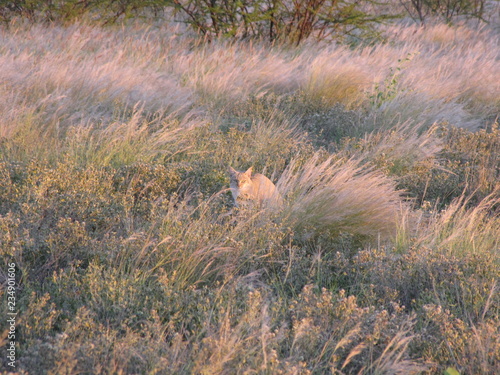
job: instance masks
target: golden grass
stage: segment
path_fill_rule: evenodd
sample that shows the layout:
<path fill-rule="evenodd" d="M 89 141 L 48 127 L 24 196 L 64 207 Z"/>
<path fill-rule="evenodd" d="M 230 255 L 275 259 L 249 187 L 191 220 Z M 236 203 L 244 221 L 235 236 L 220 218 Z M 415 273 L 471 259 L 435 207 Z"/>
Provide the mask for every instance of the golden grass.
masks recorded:
<path fill-rule="evenodd" d="M 29 28 L 13 25 L 9 33 L 4 28 L 0 78 L 3 83 L 1 107 L 6 115 L 1 118 L 3 135 L 10 128 L 18 113 L 33 111 L 55 117 L 62 123 L 81 123 L 111 121 L 116 112 L 140 103 L 147 112 L 168 112 L 191 108 L 195 100 L 210 107 L 224 107 L 266 93 L 288 94 L 304 90 L 309 101 L 325 106 L 339 102 L 351 107 L 359 107 L 371 85 L 382 82 L 390 73 L 388 68 L 401 66 L 397 86 L 401 93 L 390 103 L 392 116 L 400 116 L 401 123 L 414 117 L 421 123 L 423 115 L 430 123 L 451 116 L 453 125 L 468 127 L 481 125 L 481 121 L 495 115 L 500 96 L 500 70 L 496 61 L 499 36 L 490 29 L 475 31 L 464 26 L 451 28 L 442 25 L 419 29 L 412 27 L 393 26 L 386 33 L 394 43 L 352 50 L 336 47 L 323 50 L 319 55 L 314 47 L 305 47 L 297 52 L 265 48 L 250 43 L 237 45 L 217 44 L 189 49 L 190 39 L 177 36 L 178 29 L 169 27 L 153 29 L 131 28 L 127 30 L 103 31 L 84 25 L 75 25 L 65 29 L 56 27 L 47 30 L 37 24 Z M 397 61 L 413 54 L 411 62 L 402 65 Z M 417 109 L 410 112 L 405 108 L 405 100 Z M 436 44 L 435 39 L 440 35 L 448 42 Z"/>
<path fill-rule="evenodd" d="M 358 234 L 376 236 L 380 234 L 387 235 L 395 232 L 398 211 L 403 203 L 392 181 L 377 172 L 364 169 L 357 160 L 342 161 L 331 157 L 321 161 L 320 155 L 315 154 L 312 158 L 306 161 L 302 167 L 297 168 L 295 160 L 291 162 L 288 168 L 282 175 L 277 185 L 279 191 L 284 195 L 288 205 L 285 209 L 284 215 L 286 221 L 290 220 L 292 225 L 310 235 L 328 231 L 335 233 L 347 232 Z"/>
<path fill-rule="evenodd" d="M 498 127 L 492 124 L 498 114 L 500 92 L 499 31 L 491 27 L 429 25 L 425 29 L 394 24 L 385 30 L 389 43 L 351 48 L 308 44 L 296 49 L 250 42 L 214 41 L 207 45 L 171 24 L 145 26 L 138 22 L 122 27 L 101 28 L 78 23 L 67 27 L 13 23 L 0 31 L 0 261 L 17 264 L 19 370 L 38 373 L 305 374 L 441 374 L 448 366 L 464 373 L 494 374 L 500 357 L 499 335 L 499 193 L 495 167 L 498 156 Z M 239 169 L 251 167 L 273 179 L 284 198 L 284 208 L 275 212 L 238 210 L 231 206 L 227 166 Z"/>

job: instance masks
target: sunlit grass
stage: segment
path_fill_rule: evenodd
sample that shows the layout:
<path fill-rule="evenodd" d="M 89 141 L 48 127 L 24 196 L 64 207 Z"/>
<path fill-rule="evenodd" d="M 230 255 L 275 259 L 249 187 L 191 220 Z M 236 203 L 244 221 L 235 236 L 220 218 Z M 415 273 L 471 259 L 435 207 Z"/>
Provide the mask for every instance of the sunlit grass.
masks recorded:
<path fill-rule="evenodd" d="M 498 123 L 500 80 L 498 30 L 488 27 L 429 25 L 425 28 L 398 25 L 386 28 L 387 43 L 352 48 L 306 44 L 298 49 L 261 43 L 216 41 L 207 45 L 174 25 L 131 26 L 103 28 L 81 24 L 63 27 L 14 23 L 0 29 L 0 253 L 2 264 L 17 263 L 18 369 L 29 373 L 304 374 L 441 374 L 450 367 L 464 374 L 494 374 L 500 359 L 499 240 L 500 236 L 498 164 L 500 151 Z M 228 167 L 250 168 L 271 178 L 285 199 L 279 210 L 234 209 L 229 191 Z"/>

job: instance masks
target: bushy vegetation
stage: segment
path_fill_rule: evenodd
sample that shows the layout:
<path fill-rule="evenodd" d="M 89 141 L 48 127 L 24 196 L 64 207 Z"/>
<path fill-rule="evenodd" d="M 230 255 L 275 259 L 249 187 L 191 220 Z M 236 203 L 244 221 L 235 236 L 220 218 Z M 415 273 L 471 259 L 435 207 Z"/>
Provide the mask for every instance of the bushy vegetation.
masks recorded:
<path fill-rule="evenodd" d="M 208 41 L 222 37 L 233 39 L 254 39 L 298 45 L 313 38 L 317 40 L 333 39 L 355 43 L 372 41 L 381 37 L 379 26 L 393 20 L 409 16 L 423 25 L 430 18 L 439 18 L 448 23 L 465 18 L 473 18 L 481 22 L 491 22 L 492 5 L 496 0 L 389 0 L 382 1 L 366 0 L 306 0 L 302 1 L 270 0 L 241 0 L 237 1 L 215 0 L 39 0 L 0 0 L 0 21 L 7 25 L 13 20 L 22 19 L 34 22 L 69 24 L 83 19 L 94 24 L 109 25 L 133 18 L 139 18 L 159 22 L 170 22 L 174 20 L 185 24 Z"/>
<path fill-rule="evenodd" d="M 264 44 L 215 40 L 207 45 L 175 24 L 147 27 L 139 22 L 122 27 L 103 28 L 84 23 L 64 26 L 14 23 L 0 30 L 0 246 L 1 316 L 7 317 L 7 264 L 16 263 L 17 368 L 11 369 L 2 349 L 1 370 L 33 374 L 154 374 L 444 374 L 497 374 L 500 368 L 500 131 L 496 120 L 500 112 L 499 29 L 443 26 L 391 26 L 384 31 L 390 43 L 356 48 L 337 46 L 268 47 Z M 250 168 L 271 178 L 284 196 L 284 207 L 274 211 L 233 208 L 227 168 Z M 1 319 L 2 347 L 7 340 L 7 320 Z"/>
<path fill-rule="evenodd" d="M 400 0 L 400 2 L 408 13 L 413 19 L 417 20 L 423 24 L 430 18 L 437 17 L 446 22 L 451 22 L 456 18 L 460 17 L 475 18 L 481 20 L 488 16 L 489 12 L 485 8 L 490 5 L 487 1 L 481 0 L 449 0 L 445 1 L 439 0 Z"/>

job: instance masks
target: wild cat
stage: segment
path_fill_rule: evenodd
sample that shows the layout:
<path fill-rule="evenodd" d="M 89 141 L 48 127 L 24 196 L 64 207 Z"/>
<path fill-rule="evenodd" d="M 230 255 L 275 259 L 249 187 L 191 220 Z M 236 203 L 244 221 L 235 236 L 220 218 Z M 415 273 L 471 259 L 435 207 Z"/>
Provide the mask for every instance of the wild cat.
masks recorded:
<path fill-rule="evenodd" d="M 247 171 L 243 172 L 238 171 L 231 167 L 229 168 L 230 180 L 230 187 L 235 204 L 238 208 L 241 205 L 246 206 L 252 201 L 258 204 L 259 207 L 278 207 L 282 205 L 283 199 L 273 182 L 263 175 L 258 173 L 252 173 L 253 167 L 250 167 Z"/>

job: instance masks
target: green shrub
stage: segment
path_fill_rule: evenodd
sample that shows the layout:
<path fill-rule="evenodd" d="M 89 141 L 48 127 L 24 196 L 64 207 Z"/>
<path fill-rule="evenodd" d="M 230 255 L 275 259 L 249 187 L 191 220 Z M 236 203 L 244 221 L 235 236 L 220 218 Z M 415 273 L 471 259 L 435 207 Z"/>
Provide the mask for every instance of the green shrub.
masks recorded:
<path fill-rule="evenodd" d="M 485 13 L 486 0 L 453 0 L 449 1 L 437 0 L 417 0 L 409 1 L 400 0 L 408 14 L 414 19 L 419 21 L 423 24 L 426 22 L 429 16 L 436 16 L 444 20 L 445 22 L 450 23 L 461 16 L 483 20 Z"/>
<path fill-rule="evenodd" d="M 321 40 L 333 35 L 338 38 L 349 36 L 359 38 L 376 36 L 376 25 L 395 17 L 384 13 L 372 14 L 359 4 L 351 1 L 330 2 L 323 0 L 317 0 L 305 2 L 295 2 L 290 5 L 282 1 L 244 1 L 235 3 L 222 1 L 207 2 L 198 0 L 175 0 L 173 3 L 176 11 L 182 15 L 182 19 L 196 31 L 208 38 L 221 35 L 226 36 L 257 37 L 263 39 L 265 38 L 272 42 L 278 40 L 298 45 L 311 36 Z"/>
<path fill-rule="evenodd" d="M 104 24 L 116 21 L 121 18 L 129 18 L 134 16 L 138 16 L 146 10 L 151 10 L 160 12 L 166 1 L 160 0 L 123 0 L 119 1 L 113 0 L 86 1 L 68 0 L 57 1 L 45 0 L 40 1 L 22 0 L 14 2 L 3 0 L 0 3 L 0 20 L 7 22 L 13 18 L 21 16 L 26 18 L 31 22 L 73 22 L 84 17 L 96 18 L 99 22 Z"/>

